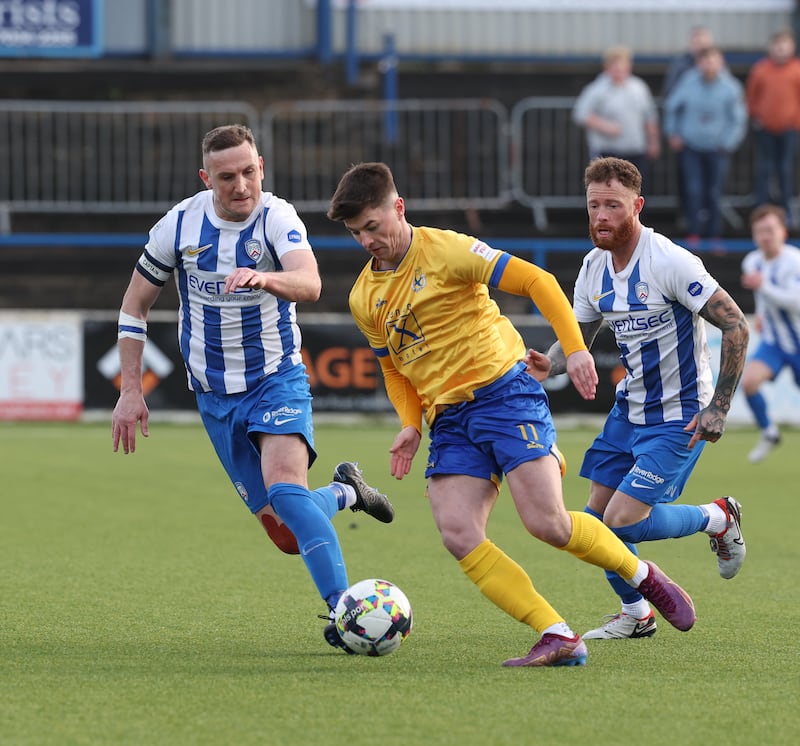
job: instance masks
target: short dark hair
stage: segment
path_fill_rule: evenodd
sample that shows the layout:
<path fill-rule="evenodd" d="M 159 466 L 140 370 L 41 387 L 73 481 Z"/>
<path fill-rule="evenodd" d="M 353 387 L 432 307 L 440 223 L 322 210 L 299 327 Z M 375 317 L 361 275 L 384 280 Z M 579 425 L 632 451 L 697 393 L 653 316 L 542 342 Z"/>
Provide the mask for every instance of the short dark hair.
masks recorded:
<path fill-rule="evenodd" d="M 751 227 L 760 220 L 769 215 L 775 215 L 779 220 L 783 226 L 787 226 L 787 218 L 786 211 L 780 206 L 772 204 L 762 204 L 752 210 L 749 217 L 749 223 Z"/>
<path fill-rule="evenodd" d="M 615 157 L 600 157 L 592 160 L 584 171 L 584 185 L 586 189 L 590 184 L 599 182 L 608 183 L 616 179 L 625 187 L 635 192 L 637 196 L 641 195 L 642 176 L 637 167 L 630 161 Z"/>
<path fill-rule="evenodd" d="M 327 210 L 327 217 L 334 221 L 343 221 L 353 218 L 366 209 L 382 206 L 391 198 L 398 194 L 391 170 L 387 165 L 381 162 L 363 162 L 350 167 L 341 178 Z"/>
<path fill-rule="evenodd" d="M 245 142 L 247 142 L 256 148 L 255 138 L 251 129 L 245 125 L 241 124 L 232 124 L 217 127 L 206 133 L 202 141 L 202 153 L 204 158 L 210 153 L 236 147 Z"/>

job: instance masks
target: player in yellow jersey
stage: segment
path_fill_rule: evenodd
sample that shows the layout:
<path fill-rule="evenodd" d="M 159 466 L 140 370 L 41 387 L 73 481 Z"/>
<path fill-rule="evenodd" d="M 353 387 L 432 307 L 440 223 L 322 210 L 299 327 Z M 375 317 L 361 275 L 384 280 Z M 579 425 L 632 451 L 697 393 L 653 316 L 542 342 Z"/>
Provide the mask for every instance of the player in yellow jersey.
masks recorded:
<path fill-rule="evenodd" d="M 567 298 L 552 274 L 471 237 L 449 231 L 409 225 L 389 167 L 381 163 L 361 163 L 346 171 L 329 205 L 328 217 L 343 224 L 371 257 L 356 281 L 349 298 L 352 315 L 379 359 L 389 397 L 402 423 L 390 450 L 390 473 L 400 480 L 408 473 L 421 441 L 423 413 L 431 432 L 426 475 L 433 516 L 445 546 L 485 596 L 514 618 L 532 627 L 541 636 L 526 656 L 505 660 L 505 666 L 584 665 L 588 656 L 585 644 L 551 605 L 537 592 L 525 571 L 486 537 L 486 526 L 504 475 L 522 523 L 533 536 L 592 564 L 617 572 L 647 597 L 669 622 L 684 632 L 692 627 L 696 617 L 690 597 L 651 562 L 640 561 L 602 522 L 583 512 L 567 512 L 563 502 L 560 468 L 562 464 L 547 398 L 541 384 L 528 374 L 523 360 L 526 351 L 523 339 L 489 296 L 489 286 L 531 299 L 553 327 L 565 351 L 569 377 L 585 400 L 594 398 L 598 377 Z"/>

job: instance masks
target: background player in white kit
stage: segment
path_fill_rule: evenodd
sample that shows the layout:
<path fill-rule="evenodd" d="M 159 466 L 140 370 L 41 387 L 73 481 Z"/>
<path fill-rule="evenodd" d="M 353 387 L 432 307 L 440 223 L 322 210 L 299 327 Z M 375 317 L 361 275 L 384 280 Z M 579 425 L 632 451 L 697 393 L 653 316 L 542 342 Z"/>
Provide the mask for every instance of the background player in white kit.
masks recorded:
<path fill-rule="evenodd" d="M 680 537 L 700 532 L 709 534 L 722 578 L 733 578 L 745 558 L 745 545 L 741 534 L 739 502 L 728 496 L 700 506 L 670 504 L 679 497 L 706 441 L 715 442 L 722 436 L 730 404 L 744 364 L 748 338 L 747 323 L 740 309 L 706 270 L 699 258 L 639 222 L 644 199 L 641 195 L 641 176 L 633 163 L 616 157 L 592 160 L 585 173 L 590 235 L 596 247 L 585 257 L 575 285 L 573 308 L 587 344 L 591 346 L 604 320 L 614 333 L 626 375 L 617 387 L 615 403 L 600 433 L 586 453 L 580 473 L 591 481 L 587 512 L 600 518 L 634 551 L 635 542 Z M 607 572 L 608 580 L 621 599 L 623 608 L 599 628 L 585 633 L 584 639 L 614 639 L 652 636 L 656 630 L 655 616 L 645 598 L 617 576 Z M 530 350 L 527 357 L 529 372 L 539 379 L 565 371 L 565 358 L 558 342 L 545 354 Z M 722 330 L 720 377 L 714 388 L 703 319 Z"/>
<path fill-rule="evenodd" d="M 796 383 L 800 386 L 800 249 L 786 243 L 788 235 L 786 212 L 780 206 L 765 204 L 754 209 L 750 217 L 752 237 L 757 249 L 747 254 L 742 263 L 742 286 L 753 291 L 755 298 L 756 324 L 761 336 L 758 347 L 746 364 L 742 378 L 742 386 L 747 402 L 762 433 L 759 441 L 749 454 L 750 463 L 762 461 L 780 441 L 779 430 L 769 415 L 766 401 L 760 390 L 764 383 L 773 379 L 787 366 L 791 369 Z"/>
<path fill-rule="evenodd" d="M 305 227 L 291 204 L 262 190 L 263 162 L 249 127 L 228 124 L 208 132 L 202 142 L 203 168 L 198 172 L 207 189 L 178 203 L 152 228 L 144 251 L 136 265 L 122 302 L 119 323 L 119 347 L 122 380 L 120 396 L 112 417 L 113 450 L 135 451 L 137 421 L 147 437 L 149 412 L 142 393 L 142 361 L 148 314 L 170 275 L 174 275 L 179 297 L 179 344 L 199 412 L 215 450 L 237 492 L 277 546 L 288 554 L 300 553 L 319 592 L 331 609 L 349 585 L 339 540 L 330 518 L 340 509 L 362 510 L 386 523 L 395 515 L 386 497 L 367 485 L 354 462 L 338 464 L 331 485 L 312 491 L 308 489 L 307 470 L 315 459 L 310 388 L 301 356 L 300 332 L 296 322 L 295 301 L 317 301 L 321 290 L 321 280 Z M 333 646 L 345 648 L 331 623 L 325 628 L 325 639 Z"/>

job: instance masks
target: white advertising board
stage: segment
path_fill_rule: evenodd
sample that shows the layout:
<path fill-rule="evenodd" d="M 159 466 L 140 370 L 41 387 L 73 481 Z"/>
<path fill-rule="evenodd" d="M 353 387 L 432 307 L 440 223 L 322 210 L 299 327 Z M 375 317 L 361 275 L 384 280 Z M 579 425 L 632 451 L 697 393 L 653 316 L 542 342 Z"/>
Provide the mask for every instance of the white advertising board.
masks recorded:
<path fill-rule="evenodd" d="M 83 332 L 81 314 L 65 312 L 0 312 L 0 420 L 72 420 L 80 417 L 83 407 Z"/>

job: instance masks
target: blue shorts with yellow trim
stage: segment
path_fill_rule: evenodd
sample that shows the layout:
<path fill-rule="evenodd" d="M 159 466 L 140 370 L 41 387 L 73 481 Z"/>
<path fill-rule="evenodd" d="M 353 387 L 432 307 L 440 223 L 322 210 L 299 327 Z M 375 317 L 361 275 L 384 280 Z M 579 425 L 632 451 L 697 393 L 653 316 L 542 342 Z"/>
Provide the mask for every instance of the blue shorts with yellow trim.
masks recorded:
<path fill-rule="evenodd" d="M 673 502 L 679 497 L 705 445 L 705 441 L 699 441 L 690 451 L 687 447 L 693 433 L 684 432 L 685 422 L 674 421 L 653 425 L 639 425 L 630 423 L 615 404 L 607 418 L 603 429 L 586 452 L 580 471 L 581 476 L 630 496 L 648 505 Z"/>
<path fill-rule="evenodd" d="M 500 483 L 503 476 L 521 464 L 550 454 L 555 447 L 556 434 L 546 393 L 540 383 L 527 373 L 524 364 L 520 363 L 494 382 L 474 391 L 475 400 L 449 406 L 436 417 L 430 435 L 429 458 L 425 473 L 426 478 L 436 475 L 467 475 Z"/>
<path fill-rule="evenodd" d="M 261 468 L 261 457 L 255 441 L 255 434 L 260 432 L 287 435 L 298 435 L 305 441 L 309 454 L 309 466 L 315 459 L 312 417 L 311 395 L 305 367 L 301 364 L 283 369 L 264 378 L 251 390 L 235 394 L 219 395 L 212 392 L 198 392 L 196 397 L 199 413 L 220 461 L 239 495 L 252 513 L 257 513 L 267 505 L 268 501 Z"/>

